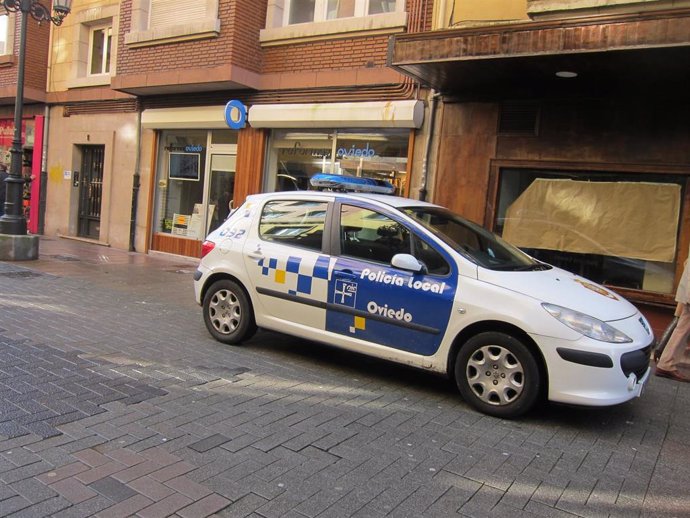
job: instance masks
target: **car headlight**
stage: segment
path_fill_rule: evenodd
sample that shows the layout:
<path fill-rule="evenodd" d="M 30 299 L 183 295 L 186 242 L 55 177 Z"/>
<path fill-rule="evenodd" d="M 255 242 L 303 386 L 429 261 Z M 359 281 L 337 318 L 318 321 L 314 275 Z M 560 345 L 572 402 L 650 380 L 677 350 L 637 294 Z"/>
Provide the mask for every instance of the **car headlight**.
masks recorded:
<path fill-rule="evenodd" d="M 600 341 L 612 343 L 628 343 L 633 341 L 626 335 L 605 322 L 585 314 L 566 308 L 552 304 L 544 303 L 541 305 L 551 315 L 562 323 L 574 330 L 590 338 Z"/>

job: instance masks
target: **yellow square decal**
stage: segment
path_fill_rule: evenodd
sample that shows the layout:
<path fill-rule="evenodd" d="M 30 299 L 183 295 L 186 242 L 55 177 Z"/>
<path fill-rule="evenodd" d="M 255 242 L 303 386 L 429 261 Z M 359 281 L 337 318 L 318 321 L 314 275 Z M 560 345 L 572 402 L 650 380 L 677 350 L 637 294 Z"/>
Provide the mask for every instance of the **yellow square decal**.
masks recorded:
<path fill-rule="evenodd" d="M 366 321 L 365 318 L 359 316 L 355 316 L 354 319 L 354 325 L 355 329 L 361 330 L 365 330 L 365 325 Z"/>
<path fill-rule="evenodd" d="M 284 284 L 286 279 L 286 271 L 284 270 L 276 270 L 275 273 L 275 282 L 280 284 Z"/>

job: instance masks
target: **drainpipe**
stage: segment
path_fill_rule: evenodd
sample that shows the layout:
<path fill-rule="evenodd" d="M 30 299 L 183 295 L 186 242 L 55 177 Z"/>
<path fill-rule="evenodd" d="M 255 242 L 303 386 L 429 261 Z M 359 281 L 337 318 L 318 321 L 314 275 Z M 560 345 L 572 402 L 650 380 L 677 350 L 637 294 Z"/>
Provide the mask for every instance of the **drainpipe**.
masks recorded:
<path fill-rule="evenodd" d="M 441 95 L 432 89 L 431 92 L 429 108 L 430 114 L 429 119 L 428 133 L 422 165 L 422 186 L 419 191 L 419 197 L 420 201 L 426 201 L 428 178 L 428 167 L 429 157 L 431 150 L 434 131 L 436 104 L 437 98 Z"/>
<path fill-rule="evenodd" d="M 132 252 L 136 251 L 135 247 L 136 225 L 136 217 L 138 205 L 138 194 L 140 186 L 140 166 L 141 144 L 141 109 L 138 105 L 137 112 L 136 143 L 135 168 L 133 178 L 131 212 L 130 225 L 130 230 L 129 251 Z"/>

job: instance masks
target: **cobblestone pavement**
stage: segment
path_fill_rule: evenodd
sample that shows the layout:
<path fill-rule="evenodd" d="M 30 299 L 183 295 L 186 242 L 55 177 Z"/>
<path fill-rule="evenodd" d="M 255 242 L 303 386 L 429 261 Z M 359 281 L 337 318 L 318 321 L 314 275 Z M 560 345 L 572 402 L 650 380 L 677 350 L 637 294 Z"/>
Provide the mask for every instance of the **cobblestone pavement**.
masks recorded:
<path fill-rule="evenodd" d="M 480 415 L 463 402 L 448 381 L 429 374 L 261 330 L 249 343 L 239 347 L 222 346 L 207 334 L 194 299 L 191 277 L 196 262 L 169 256 L 130 253 L 64 239 L 43 238 L 38 261 L 19 263 L 0 262 L 0 516 L 202 517 L 207 516 L 295 517 L 519 516 L 574 517 L 690 516 L 690 385 L 653 377 L 643 398 L 609 409 L 587 409 L 549 405 L 520 420 L 510 421 Z"/>

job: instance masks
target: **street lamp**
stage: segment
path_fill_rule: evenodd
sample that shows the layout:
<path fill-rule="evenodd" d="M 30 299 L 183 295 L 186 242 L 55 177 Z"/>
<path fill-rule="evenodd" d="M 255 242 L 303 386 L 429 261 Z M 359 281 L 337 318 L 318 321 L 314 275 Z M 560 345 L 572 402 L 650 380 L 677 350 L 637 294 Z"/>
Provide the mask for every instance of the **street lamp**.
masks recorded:
<path fill-rule="evenodd" d="M 53 0 L 52 10 L 55 15 L 51 16 L 51 11 L 37 0 L 1 0 L 6 11 L 21 13 L 21 22 L 18 61 L 17 88 L 14 117 L 14 132 L 11 150 L 11 161 L 9 175 L 5 181 L 7 185 L 4 203 L 4 214 L 0 219 L 0 234 L 6 234 L 12 236 L 25 236 L 27 232 L 27 223 L 22 211 L 23 189 L 24 181 L 22 177 L 22 137 L 21 133 L 22 125 L 26 37 L 28 14 L 39 22 L 48 21 L 60 26 L 63 20 L 70 13 L 71 0 Z"/>

